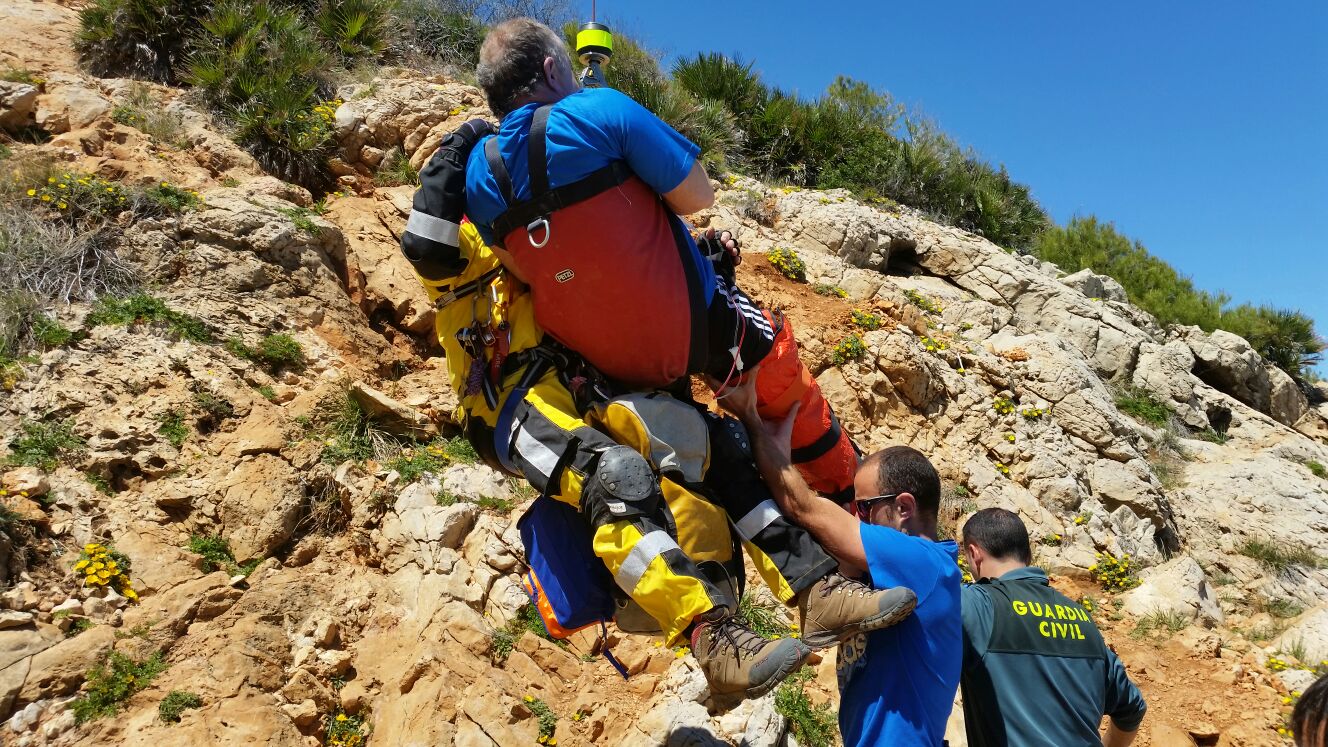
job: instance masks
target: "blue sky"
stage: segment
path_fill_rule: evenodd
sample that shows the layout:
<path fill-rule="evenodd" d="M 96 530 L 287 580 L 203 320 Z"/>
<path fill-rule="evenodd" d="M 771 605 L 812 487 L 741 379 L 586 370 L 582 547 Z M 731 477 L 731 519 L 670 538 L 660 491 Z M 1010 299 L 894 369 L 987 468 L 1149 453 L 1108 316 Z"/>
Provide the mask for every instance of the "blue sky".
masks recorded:
<path fill-rule="evenodd" d="M 836 2 L 653 2 L 599 1 L 599 16 L 669 58 L 712 49 L 754 60 L 765 82 L 815 97 L 840 73 L 888 90 L 900 101 L 931 116 L 948 132 L 1021 180 L 1059 223 L 1076 214 L 1097 214 L 1193 278 L 1198 286 L 1247 301 L 1300 309 L 1315 318 L 1321 336 L 1328 333 L 1328 154 L 1328 2 L 1049 2 Z M 588 15 L 590 2 L 576 2 L 575 10 Z"/>

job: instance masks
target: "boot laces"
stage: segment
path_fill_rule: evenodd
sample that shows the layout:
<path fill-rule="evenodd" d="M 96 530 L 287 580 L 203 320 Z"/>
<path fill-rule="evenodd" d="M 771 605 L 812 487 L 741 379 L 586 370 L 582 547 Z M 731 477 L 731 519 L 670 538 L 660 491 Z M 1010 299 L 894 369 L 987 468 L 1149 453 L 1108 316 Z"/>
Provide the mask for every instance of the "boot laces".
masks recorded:
<path fill-rule="evenodd" d="M 735 650 L 735 659 L 741 661 L 742 653 L 755 654 L 769 642 L 731 616 L 719 622 L 711 624 L 709 631 L 712 638 L 721 637 Z"/>
<path fill-rule="evenodd" d="M 822 597 L 827 597 L 831 594 L 843 591 L 851 594 L 855 593 L 860 596 L 866 596 L 876 591 L 868 585 L 838 573 L 834 573 L 827 577 L 819 592 Z"/>

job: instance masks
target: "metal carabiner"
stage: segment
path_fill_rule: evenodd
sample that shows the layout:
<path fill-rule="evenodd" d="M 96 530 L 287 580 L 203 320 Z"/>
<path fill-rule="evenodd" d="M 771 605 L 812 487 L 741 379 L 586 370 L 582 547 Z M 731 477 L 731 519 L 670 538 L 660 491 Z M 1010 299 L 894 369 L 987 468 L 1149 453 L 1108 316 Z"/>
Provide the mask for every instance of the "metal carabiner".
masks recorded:
<path fill-rule="evenodd" d="M 550 237 L 551 231 L 549 222 L 546 217 L 541 217 L 527 225 L 528 239 L 530 245 L 534 248 L 541 248 L 546 245 Z M 544 236 L 542 240 L 538 242 L 535 241 L 534 234 L 542 223 L 544 231 Z"/>

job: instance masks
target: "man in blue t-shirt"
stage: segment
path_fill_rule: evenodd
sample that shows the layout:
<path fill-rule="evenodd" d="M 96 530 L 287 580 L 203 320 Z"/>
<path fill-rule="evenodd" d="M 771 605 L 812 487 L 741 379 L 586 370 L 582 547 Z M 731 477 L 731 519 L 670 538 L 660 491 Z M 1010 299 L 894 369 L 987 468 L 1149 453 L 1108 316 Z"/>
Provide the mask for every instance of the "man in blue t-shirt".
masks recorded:
<path fill-rule="evenodd" d="M 960 584 L 956 542 L 935 540 L 941 486 L 937 472 L 924 455 L 908 446 L 893 446 L 866 457 L 856 475 L 851 513 L 811 490 L 789 462 L 788 429 L 795 413 L 772 435 L 757 414 L 750 380 L 720 402 L 742 420 L 750 436 L 756 463 L 785 515 L 809 531 L 850 575 L 866 572 L 874 588 L 905 586 L 917 593 L 915 615 L 893 627 L 863 635 L 841 644 L 838 669 L 841 698 L 839 721 L 845 747 L 858 745 L 941 746 L 961 673 L 962 651 Z"/>

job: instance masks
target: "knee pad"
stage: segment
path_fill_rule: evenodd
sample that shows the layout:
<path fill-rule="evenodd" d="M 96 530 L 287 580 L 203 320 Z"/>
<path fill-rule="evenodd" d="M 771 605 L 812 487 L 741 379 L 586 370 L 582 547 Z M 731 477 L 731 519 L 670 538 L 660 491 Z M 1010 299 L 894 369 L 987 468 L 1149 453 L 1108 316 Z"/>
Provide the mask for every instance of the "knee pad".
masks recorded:
<path fill-rule="evenodd" d="M 587 511 L 593 527 L 617 521 L 651 515 L 658 507 L 661 495 L 657 477 L 643 456 L 631 448 L 619 445 L 607 449 L 600 457 L 594 474 L 586 483 L 582 493 L 583 510 Z"/>

